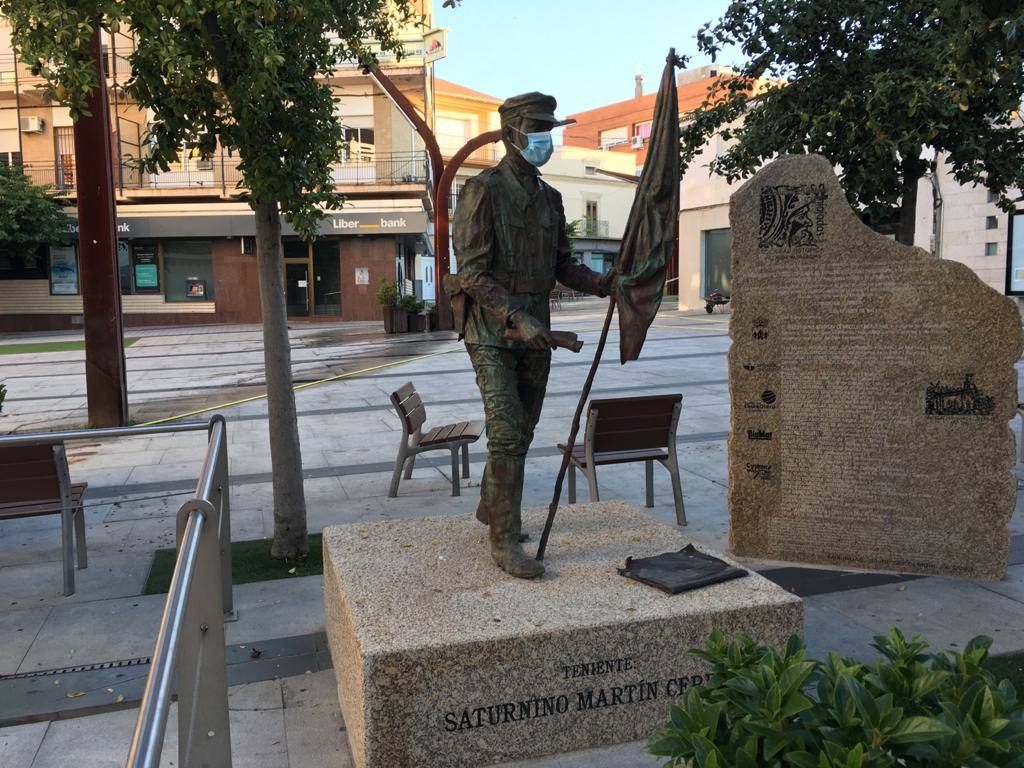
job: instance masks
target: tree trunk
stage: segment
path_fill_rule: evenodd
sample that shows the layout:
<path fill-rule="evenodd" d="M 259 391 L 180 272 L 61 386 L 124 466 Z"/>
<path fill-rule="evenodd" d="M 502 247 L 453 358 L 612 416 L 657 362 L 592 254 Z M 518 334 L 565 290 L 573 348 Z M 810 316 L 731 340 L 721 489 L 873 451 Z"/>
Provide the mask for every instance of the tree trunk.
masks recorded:
<path fill-rule="evenodd" d="M 308 554 L 307 527 L 299 436 L 291 367 L 281 248 L 281 227 L 277 202 L 254 202 L 257 255 L 264 342 L 265 374 L 268 396 L 268 409 L 274 505 L 274 530 L 271 556 L 278 559 L 294 559 Z"/>

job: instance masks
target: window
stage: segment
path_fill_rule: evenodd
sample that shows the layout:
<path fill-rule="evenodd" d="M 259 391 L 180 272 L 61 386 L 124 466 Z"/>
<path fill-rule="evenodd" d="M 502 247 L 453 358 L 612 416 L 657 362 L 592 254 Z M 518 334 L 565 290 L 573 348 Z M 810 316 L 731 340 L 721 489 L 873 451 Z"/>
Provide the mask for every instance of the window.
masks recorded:
<path fill-rule="evenodd" d="M 998 229 L 998 218 L 995 216 L 987 216 L 986 219 L 986 229 L 991 230 Z"/>
<path fill-rule="evenodd" d="M 650 138 L 652 126 L 652 121 L 646 121 L 648 122 L 639 123 L 634 126 L 634 136 L 646 140 Z"/>
<path fill-rule="evenodd" d="M 985 244 L 985 256 L 997 256 L 997 243 L 993 242 L 989 242 Z"/>
<path fill-rule="evenodd" d="M 987 195 L 987 201 L 989 204 L 998 202 L 999 198 L 999 194 L 992 190 L 988 190 Z"/>
<path fill-rule="evenodd" d="M 591 176 L 596 175 L 597 167 L 589 165 L 585 165 L 584 171 L 585 175 L 589 175 Z"/>
<path fill-rule="evenodd" d="M 626 143 L 629 141 L 629 129 L 625 126 L 623 126 L 599 132 L 599 144 L 601 148 L 606 148 Z"/>
<path fill-rule="evenodd" d="M 35 253 L 17 254 L 9 252 L 0 252 L 0 280 L 27 279 L 47 279 L 45 247 L 40 247 Z"/>
<path fill-rule="evenodd" d="M 213 263 L 211 243 L 207 241 L 189 241 L 167 240 L 164 245 L 164 261 L 165 295 L 167 301 L 183 301 L 212 300 L 214 296 Z"/>
<path fill-rule="evenodd" d="M 0 165 L 7 166 L 18 166 L 22 165 L 22 154 L 19 152 L 15 152 L 0 152 Z"/>

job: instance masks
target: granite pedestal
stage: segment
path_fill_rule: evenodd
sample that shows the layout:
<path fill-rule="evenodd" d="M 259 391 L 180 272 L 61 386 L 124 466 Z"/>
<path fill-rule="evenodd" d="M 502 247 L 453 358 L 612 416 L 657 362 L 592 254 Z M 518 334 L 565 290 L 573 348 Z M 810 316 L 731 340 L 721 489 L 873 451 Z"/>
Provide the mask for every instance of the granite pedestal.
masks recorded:
<path fill-rule="evenodd" d="M 352 755 L 358 768 L 474 768 L 510 760 L 560 753 L 645 738 L 665 723 L 670 705 L 692 686 L 703 684 L 706 666 L 686 652 L 716 628 L 778 645 L 804 628 L 802 601 L 756 574 L 671 597 L 616 573 L 628 556 L 648 556 L 684 547 L 688 537 L 624 503 L 608 502 L 562 508 L 548 549 L 547 572 L 539 581 L 522 581 L 502 573 L 489 558 L 486 528 L 471 518 L 430 518 L 328 527 L 324 533 L 326 626 Z M 545 510 L 526 510 L 523 527 L 537 538 Z"/>

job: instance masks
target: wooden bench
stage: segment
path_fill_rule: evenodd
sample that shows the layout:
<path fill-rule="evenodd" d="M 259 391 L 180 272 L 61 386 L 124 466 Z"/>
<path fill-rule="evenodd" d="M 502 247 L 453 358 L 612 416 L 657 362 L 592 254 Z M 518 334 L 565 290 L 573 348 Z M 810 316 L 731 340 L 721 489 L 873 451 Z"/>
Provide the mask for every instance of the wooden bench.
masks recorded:
<path fill-rule="evenodd" d="M 420 453 L 438 450 L 447 450 L 451 451 L 452 496 L 460 496 L 459 451 L 462 451 L 462 478 L 469 478 L 469 461 L 468 446 L 478 440 L 484 429 L 483 421 L 469 421 L 429 428 L 424 434 L 423 430 L 426 419 L 425 408 L 411 381 L 391 394 L 391 401 L 400 418 L 402 426 L 402 436 L 388 497 L 397 497 L 403 470 L 405 479 L 411 479 L 416 456 Z"/>
<path fill-rule="evenodd" d="M 675 441 L 681 406 L 682 394 L 643 397 L 594 400 L 589 405 L 583 443 L 574 447 L 569 466 L 568 500 L 571 505 L 576 502 L 576 468 L 580 469 L 588 479 L 591 501 L 600 501 L 595 467 L 603 465 L 644 462 L 646 478 L 646 507 L 654 507 L 653 482 L 653 463 L 658 462 L 669 471 L 672 484 L 677 523 L 686 526 L 686 521 Z M 566 450 L 565 444 L 557 444 L 563 455 Z"/>
<path fill-rule="evenodd" d="M 83 497 L 87 484 L 71 484 L 64 443 L 0 448 L 0 521 L 46 515 L 61 515 L 61 533 L 65 596 L 75 592 L 75 542 L 77 542 L 77 564 L 80 569 L 87 568 L 87 559 Z"/>

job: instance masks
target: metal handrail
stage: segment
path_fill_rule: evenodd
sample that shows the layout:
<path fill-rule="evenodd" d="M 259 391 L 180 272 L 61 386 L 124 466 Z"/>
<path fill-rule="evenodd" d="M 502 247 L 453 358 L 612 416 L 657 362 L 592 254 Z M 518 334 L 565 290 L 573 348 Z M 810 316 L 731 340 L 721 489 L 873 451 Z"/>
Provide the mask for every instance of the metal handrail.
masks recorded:
<path fill-rule="evenodd" d="M 210 426 L 209 422 L 183 422 L 185 423 L 148 426 L 137 426 L 28 433 L 16 433 L 0 436 L 0 447 L 19 445 L 40 445 L 55 444 L 69 441 L 92 440 L 138 436 L 151 434 L 209 430 Z"/>
<path fill-rule="evenodd" d="M 197 483 L 195 496 L 183 504 L 177 515 L 178 554 L 129 751 L 127 768 L 157 768 L 160 762 L 174 683 L 177 679 L 178 709 L 178 765 L 184 768 L 204 766 L 231 767 L 231 756 L 224 632 L 225 609 L 231 610 L 230 566 L 230 525 L 226 422 L 219 414 L 210 420 L 208 449 Z"/>

